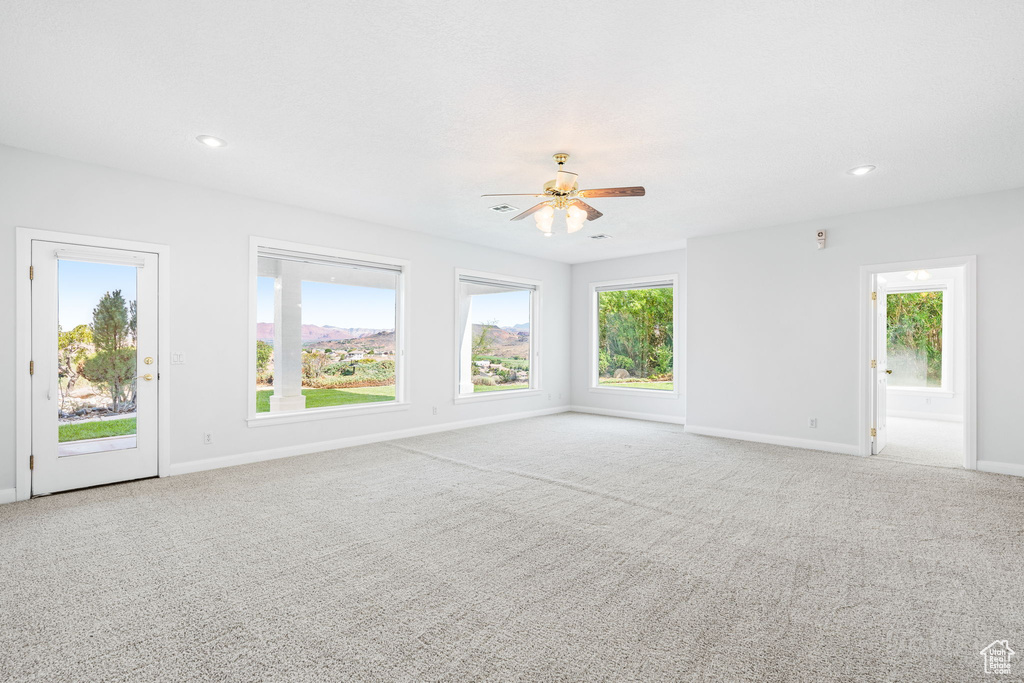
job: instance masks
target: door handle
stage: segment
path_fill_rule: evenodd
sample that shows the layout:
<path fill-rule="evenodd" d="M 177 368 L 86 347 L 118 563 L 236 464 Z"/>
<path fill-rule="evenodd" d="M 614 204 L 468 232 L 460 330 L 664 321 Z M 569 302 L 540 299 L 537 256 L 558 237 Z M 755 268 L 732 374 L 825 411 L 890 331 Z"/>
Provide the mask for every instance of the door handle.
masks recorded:
<path fill-rule="evenodd" d="M 892 374 L 893 372 L 892 370 L 888 369 L 886 369 L 885 372 L 887 374 Z"/>
<path fill-rule="evenodd" d="M 136 377 L 136 379 L 143 379 L 147 381 L 152 381 L 153 377 L 153 375 L 149 373 L 146 373 L 146 374 L 139 376 Z"/>

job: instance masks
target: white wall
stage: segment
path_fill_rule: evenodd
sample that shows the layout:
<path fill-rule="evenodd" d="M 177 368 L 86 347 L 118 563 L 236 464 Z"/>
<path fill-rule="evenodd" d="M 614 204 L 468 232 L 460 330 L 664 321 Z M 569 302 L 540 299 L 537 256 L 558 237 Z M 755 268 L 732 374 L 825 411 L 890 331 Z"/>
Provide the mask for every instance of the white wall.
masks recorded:
<path fill-rule="evenodd" d="M 1008 463 L 1024 475 L 1024 454 L 1019 429 L 1022 407 L 1020 386 L 1024 385 L 1024 316 L 1019 314 L 1019 274 L 1024 254 L 1024 189 L 1008 191 L 688 240 L 688 272 L 687 371 L 688 427 L 730 430 L 784 439 L 807 439 L 833 445 L 839 451 L 858 444 L 859 314 L 858 268 L 863 265 L 977 254 L 978 426 L 978 460 Z M 815 230 L 828 230 L 828 247 L 822 251 L 815 250 Z M 808 417 L 818 417 L 818 429 L 808 429 Z"/>
<path fill-rule="evenodd" d="M 622 414 L 631 413 L 635 416 L 661 417 L 673 422 L 682 422 L 686 415 L 686 393 L 683 389 L 686 348 L 685 343 L 680 344 L 680 358 L 676 359 L 675 383 L 681 389 L 677 397 L 598 393 L 590 390 L 590 361 L 592 357 L 590 346 L 591 283 L 661 275 L 677 275 L 679 283 L 676 293 L 678 316 L 675 333 L 683 341 L 685 333 L 686 307 L 686 250 L 676 250 L 635 257 L 629 257 L 574 265 L 572 269 L 572 406 L 576 408 L 609 414 Z"/>
<path fill-rule="evenodd" d="M 14 278 L 28 275 L 14 272 L 15 226 L 20 226 L 167 244 L 171 249 L 171 348 L 162 352 L 184 352 L 187 364 L 172 366 L 171 466 L 200 460 L 372 434 L 552 408 L 569 403 L 569 310 L 570 266 L 282 205 L 0 146 L 0 267 L 5 285 L 0 292 L 0 317 L 14 320 Z M 255 428 L 246 425 L 248 385 L 247 379 L 248 311 L 248 242 L 253 234 L 402 258 L 412 262 L 407 294 L 411 317 L 407 349 L 412 407 L 404 411 Z M 544 286 L 541 331 L 544 395 L 454 406 L 454 274 L 457 267 L 483 270 L 541 280 Z M 4 359 L 4 386 L 0 393 L 0 492 L 15 487 L 15 414 L 13 373 L 25 369 L 14 367 L 15 330 L 11 324 L 0 327 L 0 358 Z M 202 445 L 201 434 L 212 431 L 214 444 Z"/>

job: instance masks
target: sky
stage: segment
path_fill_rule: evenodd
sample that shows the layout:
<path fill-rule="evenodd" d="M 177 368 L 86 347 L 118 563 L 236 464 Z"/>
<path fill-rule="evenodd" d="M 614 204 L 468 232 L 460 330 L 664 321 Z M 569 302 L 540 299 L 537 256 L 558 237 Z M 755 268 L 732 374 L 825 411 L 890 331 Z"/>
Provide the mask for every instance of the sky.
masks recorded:
<path fill-rule="evenodd" d="M 389 330 L 395 328 L 395 291 L 388 289 L 303 281 L 302 286 L 302 323 L 307 325 L 330 326 L 342 328 L 367 328 Z M 259 276 L 257 286 L 257 322 L 274 323 L 274 278 Z"/>
<path fill-rule="evenodd" d="M 495 322 L 500 327 L 511 327 L 515 325 L 530 322 L 530 290 L 519 290 L 508 292 L 474 295 L 472 301 L 471 315 L 473 324 L 481 324 Z"/>
<path fill-rule="evenodd" d="M 62 260 L 58 261 L 58 322 L 62 330 L 68 331 L 81 324 L 92 324 L 92 311 L 105 293 L 120 289 L 126 303 L 136 299 L 137 285 L 137 267 L 131 266 Z"/>

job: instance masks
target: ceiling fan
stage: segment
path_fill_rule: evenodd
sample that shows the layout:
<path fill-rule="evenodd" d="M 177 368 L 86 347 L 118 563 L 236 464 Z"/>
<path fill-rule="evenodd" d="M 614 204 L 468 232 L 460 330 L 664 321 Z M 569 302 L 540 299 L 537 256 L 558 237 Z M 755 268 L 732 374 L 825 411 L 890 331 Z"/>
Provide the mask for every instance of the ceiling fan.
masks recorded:
<path fill-rule="evenodd" d="M 569 156 L 565 153 L 557 153 L 552 156 L 559 166 L 555 178 L 545 183 L 543 193 L 538 194 L 522 193 L 481 195 L 485 197 L 507 197 L 512 196 L 543 197 L 544 201 L 510 219 L 515 222 L 533 214 L 537 225 L 547 238 L 553 235 L 552 228 L 555 209 L 566 210 L 567 233 L 573 233 L 582 229 L 585 220 L 596 220 L 604 214 L 582 200 L 594 198 L 644 196 L 645 188 L 641 186 L 578 190 L 577 174 L 562 169 Z"/>

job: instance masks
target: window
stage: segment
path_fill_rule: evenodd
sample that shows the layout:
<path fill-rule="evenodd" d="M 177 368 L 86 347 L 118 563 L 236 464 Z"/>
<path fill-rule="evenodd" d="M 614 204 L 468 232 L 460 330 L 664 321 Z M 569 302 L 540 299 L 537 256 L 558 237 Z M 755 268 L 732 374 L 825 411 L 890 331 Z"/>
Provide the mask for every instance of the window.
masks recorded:
<path fill-rule="evenodd" d="M 374 404 L 400 404 L 402 367 L 401 320 L 404 263 L 396 260 L 266 240 L 254 242 L 255 272 L 255 294 L 252 347 L 250 419 L 309 413 L 333 413 Z"/>
<path fill-rule="evenodd" d="M 887 366 L 892 372 L 888 385 L 893 388 L 922 388 L 943 389 L 948 387 L 949 370 L 944 342 L 949 323 L 945 311 L 946 288 L 933 287 L 888 292 L 886 296 L 886 328 Z"/>
<path fill-rule="evenodd" d="M 638 280 L 591 284 L 593 302 L 592 389 L 600 391 L 642 391 L 650 395 L 677 395 L 674 379 L 674 362 L 676 353 L 675 320 L 675 276 Z"/>
<path fill-rule="evenodd" d="M 458 271 L 457 276 L 458 304 L 458 331 L 459 344 L 457 400 L 461 399 L 513 395 L 539 387 L 538 379 L 536 314 L 539 297 L 539 282 L 468 271 Z"/>

